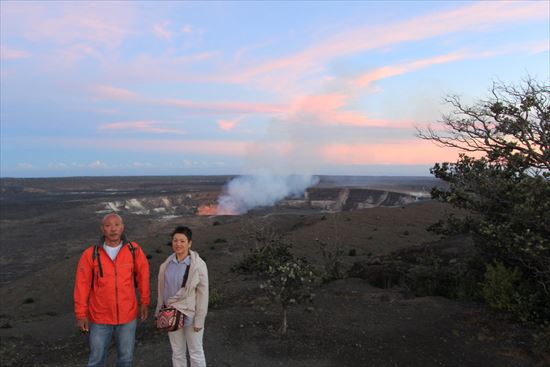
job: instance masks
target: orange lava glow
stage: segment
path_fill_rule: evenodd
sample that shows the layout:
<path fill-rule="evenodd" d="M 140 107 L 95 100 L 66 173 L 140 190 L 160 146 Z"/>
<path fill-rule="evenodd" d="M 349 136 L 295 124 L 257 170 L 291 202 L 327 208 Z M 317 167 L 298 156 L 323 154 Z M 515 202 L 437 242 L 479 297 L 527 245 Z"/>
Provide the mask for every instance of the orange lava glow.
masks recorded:
<path fill-rule="evenodd" d="M 197 215 L 202 216 L 224 215 L 237 215 L 240 213 L 233 212 L 227 209 L 218 207 L 219 206 L 215 204 L 212 204 L 208 205 L 202 205 L 198 207 L 197 211 Z"/>
<path fill-rule="evenodd" d="M 217 215 L 218 213 L 218 206 L 214 204 L 210 204 L 212 205 L 202 205 L 198 207 L 197 211 L 197 215 L 202 216 L 206 216 Z"/>

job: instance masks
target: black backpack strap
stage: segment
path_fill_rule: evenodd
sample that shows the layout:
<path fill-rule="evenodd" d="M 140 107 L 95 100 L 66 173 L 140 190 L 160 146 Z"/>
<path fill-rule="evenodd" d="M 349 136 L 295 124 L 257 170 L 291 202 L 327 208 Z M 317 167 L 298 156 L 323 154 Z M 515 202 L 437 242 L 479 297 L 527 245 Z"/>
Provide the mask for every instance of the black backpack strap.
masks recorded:
<path fill-rule="evenodd" d="M 137 289 L 137 281 L 135 267 L 135 252 L 137 249 L 128 238 L 126 235 L 127 234 L 123 234 L 121 238 L 123 242 L 128 244 L 129 249 L 132 255 L 133 262 L 132 271 L 134 275 L 134 285 Z"/>
<path fill-rule="evenodd" d="M 94 247 L 92 257 L 92 262 L 94 262 L 97 257 L 98 263 L 98 265 L 100 276 L 103 277 L 103 273 L 99 250 L 99 245 L 94 245 Z"/>
<path fill-rule="evenodd" d="M 92 276 L 91 289 L 95 288 L 94 287 L 95 273 L 93 265 L 93 263 L 97 257 L 98 262 L 98 266 L 101 278 L 102 276 L 103 278 L 103 273 L 99 252 L 99 245 L 95 244 L 92 253 Z"/>

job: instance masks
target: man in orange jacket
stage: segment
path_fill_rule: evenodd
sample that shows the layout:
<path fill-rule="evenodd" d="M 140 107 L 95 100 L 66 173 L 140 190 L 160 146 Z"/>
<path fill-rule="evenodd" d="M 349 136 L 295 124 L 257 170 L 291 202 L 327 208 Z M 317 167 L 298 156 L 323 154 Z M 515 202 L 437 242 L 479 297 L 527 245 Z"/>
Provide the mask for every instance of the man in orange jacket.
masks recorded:
<path fill-rule="evenodd" d="M 83 332 L 89 332 L 90 353 L 88 367 L 104 366 L 112 335 L 114 332 L 117 349 L 117 367 L 123 367 L 132 366 L 136 327 L 137 323 L 138 305 L 135 289 L 136 285 L 139 292 L 140 303 L 139 314 L 142 322 L 147 319 L 150 301 L 149 266 L 145 255 L 137 243 L 128 242 L 124 234 L 124 224 L 122 218 L 118 215 L 113 213 L 105 216 L 102 221 L 101 228 L 103 235 L 100 245 L 92 245 L 83 252 L 77 268 L 74 293 L 75 311 L 78 327 Z"/>

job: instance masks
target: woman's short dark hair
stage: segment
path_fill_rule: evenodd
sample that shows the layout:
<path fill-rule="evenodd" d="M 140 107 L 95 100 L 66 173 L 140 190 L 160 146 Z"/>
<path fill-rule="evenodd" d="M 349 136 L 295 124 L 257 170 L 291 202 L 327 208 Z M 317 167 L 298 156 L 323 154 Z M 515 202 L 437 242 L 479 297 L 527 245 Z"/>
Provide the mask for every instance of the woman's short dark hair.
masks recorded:
<path fill-rule="evenodd" d="M 183 234 L 187 237 L 188 241 L 192 241 L 192 232 L 190 228 L 185 226 L 177 226 L 172 233 L 172 237 L 176 234 Z"/>

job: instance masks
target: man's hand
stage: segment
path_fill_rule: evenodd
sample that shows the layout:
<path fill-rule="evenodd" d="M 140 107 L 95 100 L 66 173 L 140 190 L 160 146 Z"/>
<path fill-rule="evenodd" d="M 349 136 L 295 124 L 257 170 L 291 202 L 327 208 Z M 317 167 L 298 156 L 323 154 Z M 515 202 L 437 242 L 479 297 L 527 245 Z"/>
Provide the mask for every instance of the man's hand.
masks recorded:
<path fill-rule="evenodd" d="M 203 329 L 200 327 L 193 327 L 193 328 L 195 332 L 198 332 Z"/>
<path fill-rule="evenodd" d="M 148 317 L 148 307 L 149 306 L 141 304 L 140 314 L 140 318 L 141 322 L 144 322 Z"/>
<path fill-rule="evenodd" d="M 77 327 L 83 332 L 89 332 L 89 321 L 87 317 L 85 317 L 85 318 L 77 320 Z"/>

